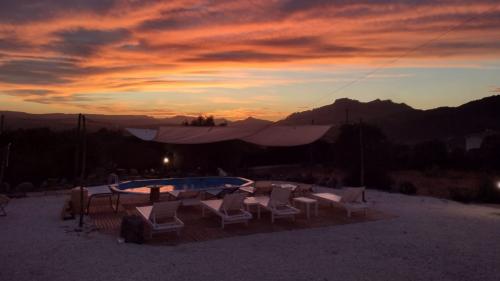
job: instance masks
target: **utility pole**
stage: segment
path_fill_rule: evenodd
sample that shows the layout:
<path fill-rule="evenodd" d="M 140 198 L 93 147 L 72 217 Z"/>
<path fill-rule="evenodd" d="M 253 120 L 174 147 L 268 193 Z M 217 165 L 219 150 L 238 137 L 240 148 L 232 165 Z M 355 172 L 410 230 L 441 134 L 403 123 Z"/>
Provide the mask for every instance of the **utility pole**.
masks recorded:
<path fill-rule="evenodd" d="M 80 135 L 80 145 L 81 149 L 79 149 L 81 159 L 81 163 L 80 180 L 79 179 L 80 187 L 80 212 L 79 225 L 80 229 L 83 225 L 84 211 L 84 181 L 85 177 L 86 157 L 86 151 L 87 147 L 86 138 L 86 119 L 85 115 L 80 114 L 79 123 L 81 131 L 79 135 Z"/>
<path fill-rule="evenodd" d="M 73 180 L 75 188 L 78 185 L 79 173 L 80 153 L 80 149 L 81 141 L 80 143 L 81 133 L 81 122 L 82 114 L 79 114 L 78 117 L 76 135 L 76 147 L 75 152 L 74 175 Z"/>
<path fill-rule="evenodd" d="M 1 161 L 0 164 L 0 186 L 3 182 L 3 181 L 5 174 L 5 169 L 8 167 L 9 163 L 9 158 L 11 143 L 8 143 L 4 149 L 3 147 L 3 151 L 0 150 Z M 5 117 L 2 113 L 0 116 L 0 135 L 1 137 L 4 133 L 4 129 Z M 1 142 L 0 145 L 2 144 Z"/>
<path fill-rule="evenodd" d="M 363 132 L 363 123 L 362 119 L 360 119 L 359 126 L 359 134 L 360 154 L 360 186 L 364 188 L 365 182 L 365 166 L 364 151 Z M 365 203 L 365 192 L 363 192 L 362 199 Z"/>
<path fill-rule="evenodd" d="M 364 175 L 365 171 L 364 162 L 364 151 L 363 136 L 363 132 L 362 128 L 363 124 L 361 119 L 360 118 L 359 127 L 359 136 L 360 154 L 360 185 L 363 186 L 364 186 Z"/>

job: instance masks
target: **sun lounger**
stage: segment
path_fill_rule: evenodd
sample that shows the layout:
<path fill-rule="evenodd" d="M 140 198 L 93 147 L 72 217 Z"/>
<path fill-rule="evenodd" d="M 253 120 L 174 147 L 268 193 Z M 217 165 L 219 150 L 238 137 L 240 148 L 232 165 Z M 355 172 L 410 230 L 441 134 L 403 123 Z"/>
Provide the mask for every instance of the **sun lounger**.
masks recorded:
<path fill-rule="evenodd" d="M 219 216 L 221 219 L 221 226 L 223 229 L 226 224 L 240 223 L 244 223 L 248 225 L 248 221 L 252 219 L 252 215 L 248 211 L 244 210 L 244 201 L 246 197 L 246 193 L 233 193 L 231 194 L 226 194 L 223 199 L 201 201 L 202 211 L 202 216 L 206 215 L 205 214 L 205 209 L 207 209 Z"/>
<path fill-rule="evenodd" d="M 247 193 L 251 195 L 253 195 L 254 194 L 256 190 L 255 187 L 249 186 L 243 186 L 239 187 L 239 190 Z"/>
<path fill-rule="evenodd" d="M 118 192 L 118 197 L 117 199 L 116 206 L 113 205 L 113 197 L 114 193 L 113 192 L 109 187 L 108 185 L 104 185 L 100 186 L 88 187 L 86 188 L 87 192 L 87 202 L 86 213 L 89 214 L 91 205 L 92 199 L 97 198 L 109 198 L 109 202 L 112 209 L 116 212 L 118 211 L 119 202 L 120 198 L 120 194 Z"/>
<path fill-rule="evenodd" d="M 177 200 L 181 201 L 181 205 L 184 206 L 196 206 L 200 204 L 201 200 L 201 194 L 199 191 L 187 190 L 172 190 L 174 191 L 169 191 L 169 194 L 173 196 Z"/>
<path fill-rule="evenodd" d="M 277 188 L 277 187 L 272 190 L 270 197 L 264 196 L 258 196 L 254 198 L 259 202 L 260 206 L 266 209 L 271 212 L 271 222 L 274 223 L 274 220 L 278 218 L 291 218 L 294 220 L 296 215 L 300 213 L 300 210 L 290 205 L 290 201 L 291 189 Z"/>
<path fill-rule="evenodd" d="M 347 216 L 350 217 L 352 212 L 363 211 L 365 216 L 368 208 L 368 203 L 363 202 L 363 194 L 366 188 L 362 187 L 345 187 L 342 197 L 331 193 L 314 193 L 310 196 L 323 202 L 329 203 L 333 206 L 338 206 L 345 209 L 347 212 Z"/>
<path fill-rule="evenodd" d="M 137 210 L 143 219 L 151 228 L 150 238 L 154 234 L 158 233 L 171 232 L 176 232 L 178 236 L 181 230 L 184 226 L 184 224 L 177 216 L 177 210 L 181 203 L 180 201 L 169 201 L 167 202 L 162 202 L 154 203 L 152 206 L 136 207 Z"/>
<path fill-rule="evenodd" d="M 231 194 L 237 191 L 241 187 L 237 186 L 226 186 L 216 195 L 219 199 L 223 199 L 226 195 Z"/>
<path fill-rule="evenodd" d="M 6 216 L 7 214 L 5 210 L 5 208 L 9 202 L 9 198 L 7 196 L 0 194 L 0 216 Z"/>

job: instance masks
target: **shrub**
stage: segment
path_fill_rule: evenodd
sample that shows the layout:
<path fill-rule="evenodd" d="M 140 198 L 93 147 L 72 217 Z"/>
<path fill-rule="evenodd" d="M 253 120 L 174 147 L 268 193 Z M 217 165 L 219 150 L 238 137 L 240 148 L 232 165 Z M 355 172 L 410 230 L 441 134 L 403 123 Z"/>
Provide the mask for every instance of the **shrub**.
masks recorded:
<path fill-rule="evenodd" d="M 408 195 L 414 195 L 417 193 L 417 189 L 413 183 L 406 181 L 404 182 L 402 182 L 399 187 L 399 192 Z"/>
<path fill-rule="evenodd" d="M 371 188 L 387 191 L 389 191 L 394 182 L 393 180 L 386 171 L 379 170 L 377 171 L 367 171 L 365 175 L 365 179 L 364 186 Z M 347 174 L 347 176 L 343 178 L 343 182 L 345 186 L 360 186 L 360 175 L 358 171 Z"/>
<path fill-rule="evenodd" d="M 35 186 L 30 182 L 24 182 L 16 186 L 16 191 L 21 192 L 30 192 L 35 191 Z"/>
<path fill-rule="evenodd" d="M 443 176 L 443 172 L 438 166 L 434 165 L 429 168 L 423 170 L 423 175 L 425 175 L 427 177 L 434 178 L 441 177 Z"/>
<path fill-rule="evenodd" d="M 481 182 L 478 188 L 477 198 L 476 198 L 479 202 L 492 203 L 500 203 L 500 190 L 495 186 L 495 182 L 492 180 L 488 178 L 484 178 Z"/>
<path fill-rule="evenodd" d="M 451 188 L 448 188 L 449 194 L 450 199 L 456 201 L 464 203 L 469 203 L 473 201 L 477 198 L 477 194 L 474 190 L 466 188 L 453 187 L 449 187 Z"/>

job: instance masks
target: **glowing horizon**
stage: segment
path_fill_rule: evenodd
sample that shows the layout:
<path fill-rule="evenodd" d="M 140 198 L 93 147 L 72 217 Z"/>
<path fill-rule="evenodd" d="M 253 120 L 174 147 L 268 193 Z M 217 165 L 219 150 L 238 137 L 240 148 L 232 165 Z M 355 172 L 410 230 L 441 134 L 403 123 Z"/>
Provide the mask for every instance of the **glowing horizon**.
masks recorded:
<path fill-rule="evenodd" d="M 241 119 L 251 116 L 274 121 L 292 113 L 331 103 L 334 99 L 344 97 L 365 101 L 381 98 L 406 103 L 412 107 L 424 109 L 442 106 L 455 106 L 474 99 L 500 93 L 500 4 L 492 0 L 467 1 L 463 0 L 429 1 L 359 1 L 355 3 L 340 0 L 212 1 L 193 0 L 179 1 L 97 0 L 48 0 L 42 4 L 34 0 L 0 2 L 0 110 L 11 110 L 35 113 L 61 112 L 65 113 L 142 114 L 160 117 L 179 115 L 213 115 L 218 118 Z M 382 66 L 381 70 L 354 84 L 349 83 Z"/>

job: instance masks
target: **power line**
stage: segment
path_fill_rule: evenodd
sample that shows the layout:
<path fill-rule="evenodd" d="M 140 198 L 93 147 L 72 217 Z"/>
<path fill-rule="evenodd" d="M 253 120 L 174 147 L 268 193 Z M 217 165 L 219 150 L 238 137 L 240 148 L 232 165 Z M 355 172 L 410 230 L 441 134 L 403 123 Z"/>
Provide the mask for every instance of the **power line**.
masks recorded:
<path fill-rule="evenodd" d="M 434 42 L 444 37 L 457 29 L 481 16 L 487 13 L 492 11 L 494 9 L 490 9 L 468 18 L 449 28 L 443 32 L 432 38 L 414 47 L 407 50 L 403 53 L 396 57 L 384 63 L 373 69 L 364 75 L 345 84 L 322 96 L 314 102 L 307 108 L 311 109 L 317 105 L 326 98 L 333 95 L 358 82 L 362 81 L 366 79 L 377 72 L 396 62 L 421 48 L 425 47 Z"/>

